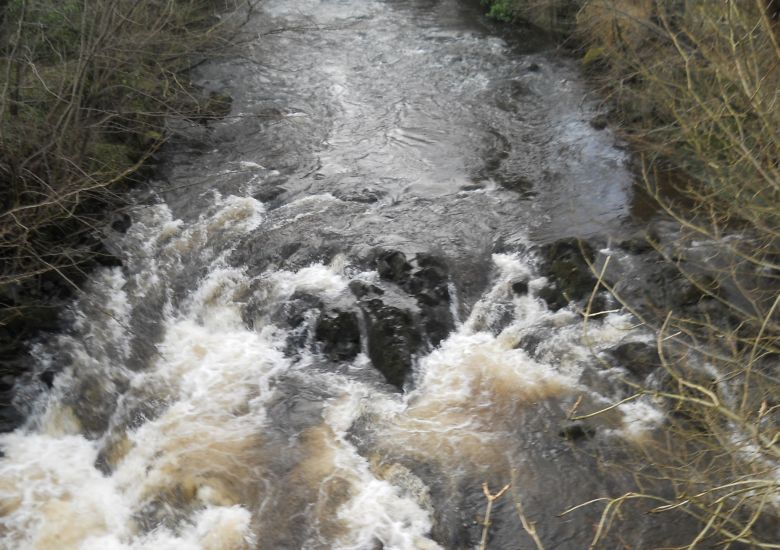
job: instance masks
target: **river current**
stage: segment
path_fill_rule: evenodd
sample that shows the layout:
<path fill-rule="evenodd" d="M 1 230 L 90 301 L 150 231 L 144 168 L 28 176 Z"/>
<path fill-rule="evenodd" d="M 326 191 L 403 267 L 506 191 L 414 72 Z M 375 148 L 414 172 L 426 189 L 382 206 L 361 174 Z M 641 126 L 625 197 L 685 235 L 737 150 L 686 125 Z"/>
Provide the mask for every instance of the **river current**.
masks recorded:
<path fill-rule="evenodd" d="M 244 30 L 255 36 L 237 55 L 201 66 L 194 77 L 206 92 L 228 92 L 234 100 L 228 117 L 205 125 L 179 122 L 152 191 L 131 211 L 131 228 L 110 238 L 124 265 L 99 269 L 65 316 L 69 329 L 34 345 L 35 368 L 16 397 L 29 416 L 23 428 L 0 436 L 0 547 L 7 549 L 395 549 L 476 548 L 482 535 L 483 481 L 496 491 L 512 480 L 512 489 L 495 505 L 489 548 L 532 548 L 516 513 L 520 501 L 548 549 L 587 548 L 601 509 L 588 507 L 558 518 L 565 509 L 594 498 L 620 494 L 628 474 L 602 470 L 596 451 L 614 439 L 640 437 L 662 417 L 650 401 L 635 400 L 615 408 L 606 428 L 580 445 L 559 435 L 567 413 L 579 399 L 594 408 L 624 396 L 598 358 L 603 349 L 641 337 L 629 315 L 616 311 L 586 324 L 573 306 L 551 311 L 537 293 L 545 285 L 535 247 L 561 238 L 621 233 L 631 214 L 631 175 L 614 134 L 590 124 L 600 110 L 573 62 L 560 57 L 541 33 L 529 28 L 506 33 L 481 19 L 479 6 L 454 0 L 264 0 Z M 633 524 L 619 535 L 634 548 L 653 547 L 665 536 L 649 520 Z M 376 369 L 388 357 L 408 371 Z"/>

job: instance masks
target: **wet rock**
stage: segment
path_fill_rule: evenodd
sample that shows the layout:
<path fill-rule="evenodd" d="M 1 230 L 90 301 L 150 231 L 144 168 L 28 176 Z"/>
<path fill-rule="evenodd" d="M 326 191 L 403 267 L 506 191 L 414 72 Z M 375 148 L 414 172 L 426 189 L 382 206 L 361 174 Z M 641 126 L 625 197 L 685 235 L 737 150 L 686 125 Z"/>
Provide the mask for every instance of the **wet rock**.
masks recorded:
<path fill-rule="evenodd" d="M 327 313 L 319 318 L 315 331 L 315 339 L 321 343 L 323 353 L 330 359 L 336 361 L 347 361 L 355 358 L 360 351 L 360 328 L 356 312 L 335 310 Z"/>
<path fill-rule="evenodd" d="M 635 235 L 635 236 L 625 239 L 617 243 L 617 247 L 632 254 L 642 254 L 650 252 L 654 250 L 647 236 L 643 235 Z"/>
<path fill-rule="evenodd" d="M 596 130 L 600 131 L 605 129 L 608 123 L 606 115 L 598 115 L 590 120 L 590 126 Z"/>
<path fill-rule="evenodd" d="M 582 422 L 567 422 L 561 426 L 558 435 L 564 439 L 571 441 L 578 441 L 593 438 L 596 434 L 596 429 Z"/>
<path fill-rule="evenodd" d="M 8 392 L 12 390 L 15 384 L 15 375 L 7 374 L 0 377 L 0 393 Z"/>
<path fill-rule="evenodd" d="M 364 189 L 357 191 L 339 191 L 333 194 L 340 200 L 345 201 L 367 204 L 375 203 L 386 194 L 380 190 L 368 189 Z"/>
<path fill-rule="evenodd" d="M 55 370 L 50 369 L 41 373 L 39 376 L 40 381 L 44 383 L 48 388 L 53 388 L 54 379 L 57 373 Z"/>
<path fill-rule="evenodd" d="M 415 261 L 420 268 L 412 273 L 406 289 L 416 298 L 421 311 L 423 326 L 430 343 L 434 346 L 438 345 L 454 328 L 454 320 L 449 306 L 451 297 L 449 291 L 449 270 L 444 260 L 435 256 L 426 254 L 418 254 Z"/>
<path fill-rule="evenodd" d="M 469 184 L 462 186 L 461 186 L 460 190 L 462 191 L 469 192 L 476 191 L 484 189 L 484 185 L 480 183 L 472 183 L 474 184 Z"/>
<path fill-rule="evenodd" d="M 383 251 L 376 260 L 376 268 L 382 279 L 394 283 L 417 301 L 420 311 L 420 318 L 423 331 L 431 345 L 436 346 L 454 329 L 454 321 L 449 306 L 450 302 L 449 285 L 449 270 L 446 262 L 441 258 L 431 254 L 419 253 L 410 261 L 401 251 Z"/>
<path fill-rule="evenodd" d="M 515 280 L 511 282 L 511 289 L 514 294 L 520 296 L 528 294 L 528 280 L 524 279 L 518 279 L 520 280 Z"/>
<path fill-rule="evenodd" d="M 289 329 L 285 350 L 285 353 L 289 356 L 295 355 L 301 349 L 306 346 L 310 336 L 314 322 L 318 319 L 319 313 L 324 307 L 322 300 L 316 296 L 303 292 L 295 292 L 290 298 L 268 314 L 268 319 L 274 324 L 282 328 Z M 249 327 L 253 327 L 258 318 L 262 318 L 265 314 L 263 310 L 264 304 L 256 304 L 252 299 L 243 314 L 244 321 Z"/>
<path fill-rule="evenodd" d="M 281 186 L 269 185 L 264 186 L 252 195 L 255 199 L 261 202 L 266 203 L 273 201 L 285 193 L 287 189 Z"/>
<path fill-rule="evenodd" d="M 544 341 L 547 336 L 545 333 L 533 331 L 535 332 L 529 332 L 522 335 L 517 343 L 514 347 L 516 349 L 524 349 L 530 356 L 534 356 L 539 345 Z"/>
<path fill-rule="evenodd" d="M 643 379 L 662 364 L 656 346 L 643 342 L 628 342 L 619 345 L 608 352 L 611 357 L 621 366 L 637 377 Z"/>
<path fill-rule="evenodd" d="M 408 279 L 409 273 L 412 268 L 411 264 L 407 261 L 406 257 L 402 252 L 396 251 L 389 251 L 380 255 L 376 262 L 376 268 L 381 278 L 395 283 L 402 286 Z"/>
<path fill-rule="evenodd" d="M 538 295 L 547 305 L 551 310 L 556 311 L 566 306 L 569 302 L 566 296 L 558 290 L 556 286 L 548 286 L 539 290 Z"/>
<path fill-rule="evenodd" d="M 22 425 L 24 421 L 24 415 L 14 406 L 10 404 L 5 405 L 0 405 L 0 433 L 4 433 L 13 431 Z M 4 404 L 9 395 L 4 392 L 0 393 L 0 399 Z"/>
<path fill-rule="evenodd" d="M 384 292 L 380 287 L 357 280 L 354 280 L 349 282 L 349 287 L 354 296 L 359 299 L 368 296 L 380 296 L 384 294 Z"/>
<path fill-rule="evenodd" d="M 591 246 L 587 242 L 580 243 L 576 238 L 565 238 L 539 248 L 539 253 L 541 257 L 541 270 L 551 283 L 546 287 L 540 290 L 539 295 L 553 311 L 566 306 L 570 302 L 582 301 L 588 298 L 597 282 L 590 269 L 588 262 L 593 262 L 595 255 Z"/>
<path fill-rule="evenodd" d="M 666 309 L 674 309 L 683 306 L 689 306 L 697 304 L 701 299 L 705 297 L 706 293 L 690 280 L 684 276 L 676 266 L 671 264 L 665 264 L 649 275 L 647 282 L 649 287 L 659 292 L 654 292 L 655 304 Z"/>
<path fill-rule="evenodd" d="M 401 389 L 406 376 L 412 365 L 413 357 L 421 344 L 420 336 L 416 328 L 413 316 L 410 311 L 386 304 L 381 299 L 376 298 L 361 302 L 367 325 L 368 345 L 368 353 L 373 364 L 384 376 L 389 383 Z"/>
<path fill-rule="evenodd" d="M 72 394 L 64 400 L 65 404 L 70 407 L 77 418 L 85 436 L 89 439 L 97 439 L 104 434 L 108 427 L 112 416 L 117 406 L 118 401 L 117 397 L 123 393 L 123 380 L 115 380 L 107 378 L 96 372 L 90 372 L 84 374 L 72 390 Z"/>
<path fill-rule="evenodd" d="M 278 326 L 290 328 L 296 328 L 303 324 L 307 319 L 307 315 L 310 311 L 323 308 L 323 302 L 319 297 L 303 292 L 295 292 L 291 297 L 277 308 L 270 316 L 271 321 Z"/>
<path fill-rule="evenodd" d="M 130 216 L 126 213 L 120 213 L 115 215 L 110 225 L 113 230 L 119 233 L 125 234 L 130 227 L 132 223 Z"/>
<path fill-rule="evenodd" d="M 121 259 L 117 256 L 107 251 L 102 247 L 95 251 L 93 258 L 94 261 L 97 265 L 105 267 L 122 267 L 123 263 Z"/>
<path fill-rule="evenodd" d="M 210 121 L 221 119 L 229 115 L 232 109 L 233 98 L 227 93 L 215 91 L 211 91 L 206 99 L 201 102 L 199 106 L 199 113 L 198 122 L 205 124 Z"/>
<path fill-rule="evenodd" d="M 13 431 L 23 423 L 26 411 L 19 409 L 14 403 L 17 388 L 16 380 L 31 369 L 32 363 L 29 355 L 22 349 L 13 350 L 10 358 L 0 359 L 0 433 Z"/>

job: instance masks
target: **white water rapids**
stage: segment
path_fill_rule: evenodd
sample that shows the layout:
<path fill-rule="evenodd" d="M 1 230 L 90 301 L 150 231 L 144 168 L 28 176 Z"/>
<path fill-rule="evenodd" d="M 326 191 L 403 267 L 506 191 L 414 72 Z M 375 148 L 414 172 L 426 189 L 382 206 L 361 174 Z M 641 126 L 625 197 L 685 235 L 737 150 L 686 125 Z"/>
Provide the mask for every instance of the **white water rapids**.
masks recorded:
<path fill-rule="evenodd" d="M 589 123 L 595 112 L 573 67 L 554 53 L 523 52 L 536 38 L 526 29 L 513 44 L 495 36 L 479 20 L 479 8 L 454 0 L 266 0 L 250 25 L 259 35 L 243 56 L 202 66 L 199 81 L 206 91 L 228 89 L 234 97 L 233 112 L 223 121 L 176 131 L 155 197 L 134 208 L 129 232 L 112 236 L 123 267 L 100 268 L 64 317 L 67 331 L 43 339 L 33 348 L 35 367 L 17 393 L 18 405 L 28 413 L 26 425 L 0 437 L 0 547 L 4 550 L 90 550 L 393 549 L 474 548 L 481 536 L 485 480 L 495 491 L 511 479 L 544 538 L 557 550 L 587 547 L 595 518 L 589 509 L 556 518 L 567 507 L 617 491 L 618 473 L 599 471 L 599 464 L 558 435 L 567 413 L 581 396 L 584 409 L 594 410 L 626 396 L 620 367 L 606 368 L 597 360 L 614 344 L 641 339 L 628 315 L 612 312 L 585 325 L 573 306 L 551 312 L 537 293 L 544 286 L 531 241 L 541 233 L 547 240 L 619 227 L 628 210 L 630 175 L 609 131 L 596 131 Z M 448 304 L 435 303 L 455 327 L 441 342 L 419 344 L 403 392 L 386 382 L 369 357 L 367 321 L 360 316 L 360 354 L 347 360 L 332 360 L 311 333 L 318 314 L 329 308 L 359 312 L 354 283 L 379 287 L 388 303 L 414 317 L 424 307 L 395 283 L 385 281 L 367 258 L 377 249 L 444 258 Z M 588 450 L 615 437 L 640 437 L 662 417 L 650 400 L 636 399 L 610 411 Z M 510 499 L 495 507 L 490 548 L 515 548 L 524 535 Z M 308 300 L 305 311 L 287 311 L 294 300 Z M 528 293 L 512 290 L 516 281 L 528 282 Z M 50 389 L 41 379 L 45 373 L 57 373 Z M 285 318 L 299 315 L 293 329 Z"/>
<path fill-rule="evenodd" d="M 189 227 L 172 219 L 164 204 L 140 209 L 126 246 L 143 248 L 129 281 L 117 267 L 97 273 L 85 303 L 102 303 L 103 315 L 87 318 L 77 309 L 77 334 L 60 337 L 59 346 L 77 357 L 56 379 L 52 392 L 43 394 L 26 428 L 0 437 L 5 457 L 0 466 L 1 547 L 9 549 L 231 549 L 261 547 L 265 530 L 278 528 L 279 509 L 301 510 L 307 516 L 287 525 L 307 530 L 304 548 L 368 549 L 377 542 L 394 549 L 439 548 L 429 537 L 432 524 L 431 503 L 425 484 L 405 467 L 359 454 L 346 435 L 358 418 L 371 418 L 379 457 L 387 445 L 409 455 L 450 464 L 455 456 L 463 468 L 505 468 L 510 423 L 517 410 L 550 396 L 572 396 L 587 390 L 578 383 L 582 364 L 592 352 L 582 341 L 582 324 L 570 310 L 551 314 L 534 295 L 510 298 L 515 320 L 498 334 L 485 330 L 498 306 L 508 300 L 511 280 L 529 274 L 529 261 L 516 255 L 495 255 L 495 281 L 465 323 L 435 350 L 418 360 L 413 390 L 398 395 L 377 382 L 363 353 L 342 374 L 320 370 L 313 355 L 294 363 L 281 352 L 285 334 L 273 324 L 247 329 L 240 315 L 252 282 L 240 269 L 229 268 L 210 244 L 228 245 L 232 238 L 263 223 L 263 205 L 252 199 L 231 196 L 217 201 L 214 210 Z M 128 305 L 179 268 L 180 254 L 196 249 L 210 257 L 208 273 L 185 305 L 167 309 L 158 356 L 150 369 L 134 372 L 122 364 L 129 350 Z M 301 387 L 315 387 L 324 395 L 321 421 L 295 436 L 295 460 L 281 478 L 266 471 L 267 465 L 290 451 L 265 437 L 270 423 L 266 409 L 276 396 L 275 384 L 280 378 L 299 379 Z M 371 278 L 371 273 L 351 273 L 348 266 L 312 265 L 296 272 L 278 271 L 260 275 L 265 300 L 284 301 L 299 289 L 333 300 L 347 291 L 349 278 Z M 87 371 L 125 386 L 108 429 L 98 440 L 86 439 L 68 397 Z M 587 336 L 596 349 L 613 344 L 626 336 L 629 319 L 613 314 Z M 526 330 L 547 322 L 550 327 L 539 362 L 515 346 Z M 158 403 L 159 412 L 148 420 L 127 418 L 135 402 L 146 399 Z M 640 414 L 626 406 L 629 431 L 653 422 L 651 407 Z M 101 448 L 112 471 L 107 475 L 95 466 Z M 150 514 L 163 520 L 145 530 Z M 41 362 L 57 361 L 57 357 L 41 355 Z"/>

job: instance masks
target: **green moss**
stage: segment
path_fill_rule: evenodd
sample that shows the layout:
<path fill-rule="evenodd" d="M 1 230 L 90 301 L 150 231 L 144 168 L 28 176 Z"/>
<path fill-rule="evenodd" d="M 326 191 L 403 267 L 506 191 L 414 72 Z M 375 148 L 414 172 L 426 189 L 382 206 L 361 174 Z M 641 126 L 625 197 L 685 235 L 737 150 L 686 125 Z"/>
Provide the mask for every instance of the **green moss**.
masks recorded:
<path fill-rule="evenodd" d="M 586 50 L 581 60 L 584 66 L 590 66 L 596 63 L 603 61 L 605 57 L 605 48 L 598 46 L 592 46 Z"/>
<path fill-rule="evenodd" d="M 501 21 L 509 22 L 515 17 L 516 0 L 482 0 L 482 4 L 488 7 L 488 11 L 487 13 L 488 17 Z"/>

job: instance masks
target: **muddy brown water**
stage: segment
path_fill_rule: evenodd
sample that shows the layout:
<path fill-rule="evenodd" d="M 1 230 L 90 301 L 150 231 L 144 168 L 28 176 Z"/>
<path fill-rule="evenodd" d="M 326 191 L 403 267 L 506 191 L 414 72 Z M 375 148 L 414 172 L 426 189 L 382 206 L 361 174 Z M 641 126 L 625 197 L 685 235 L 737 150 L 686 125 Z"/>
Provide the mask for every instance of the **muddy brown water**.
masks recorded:
<path fill-rule="evenodd" d="M 642 339 L 629 316 L 615 312 L 587 328 L 572 307 L 551 312 L 537 294 L 545 284 L 533 246 L 563 238 L 626 233 L 633 199 L 628 159 L 611 132 L 590 126 L 599 105 L 572 62 L 557 54 L 541 32 L 528 28 L 509 32 L 484 20 L 473 2 L 348 0 L 265 0 L 248 25 L 253 38 L 241 54 L 200 67 L 195 77 L 206 92 L 230 93 L 234 101 L 226 119 L 203 125 L 179 123 L 152 197 L 134 209 L 131 229 L 111 238 L 125 265 L 98 271 L 66 315 L 70 329 L 35 345 L 36 368 L 16 394 L 29 419 L 18 431 L 0 436 L 0 547 L 11 549 L 476 548 L 481 535 L 485 480 L 496 490 L 514 478 L 513 490 L 496 504 L 489 548 L 532 548 L 513 505 L 519 498 L 548 549 L 587 548 L 602 508 L 593 505 L 559 518 L 569 506 L 628 490 L 628 473 L 604 470 L 595 456 L 615 441 L 643 437 L 663 417 L 650 401 L 636 400 L 619 408 L 595 433 L 571 442 L 559 435 L 567 412 L 581 395 L 594 406 L 625 396 L 620 369 L 603 370 L 596 355 L 621 342 Z M 674 541 L 677 534 L 644 517 L 625 525 L 604 547 L 650 548 Z M 57 372 L 52 389 L 38 380 L 46 372 Z"/>

